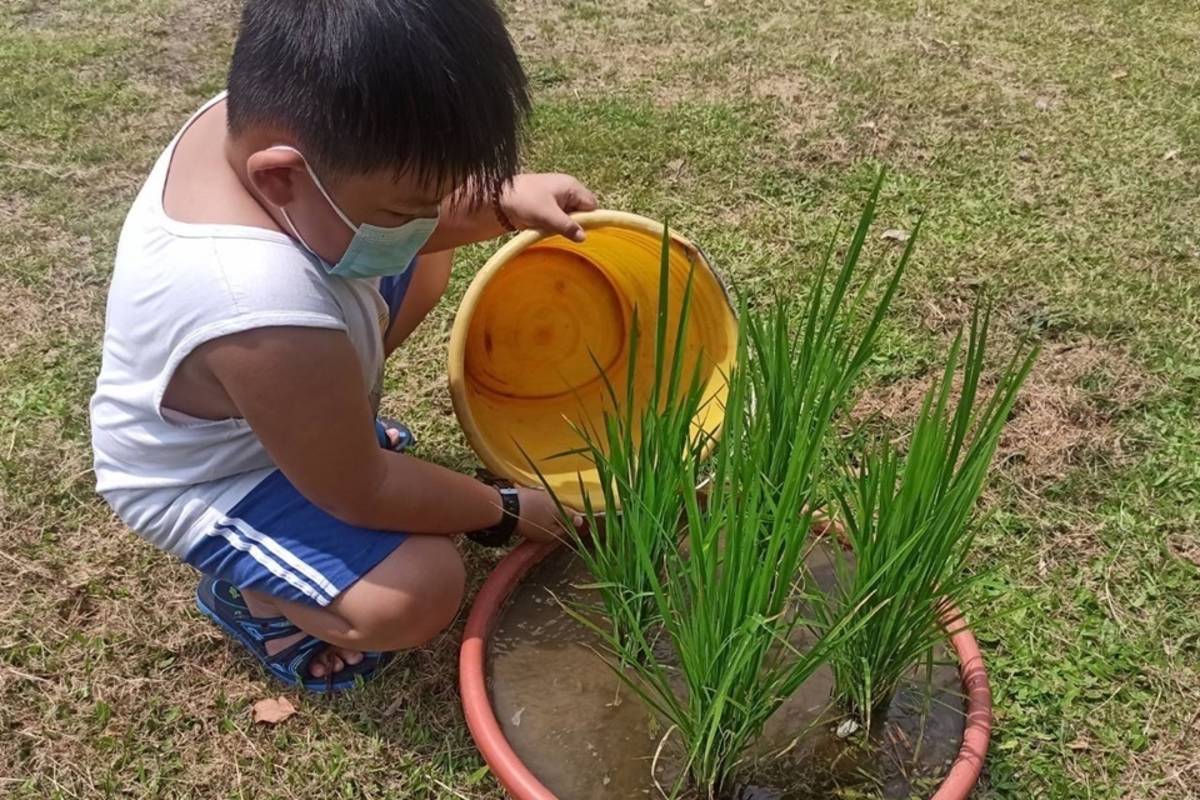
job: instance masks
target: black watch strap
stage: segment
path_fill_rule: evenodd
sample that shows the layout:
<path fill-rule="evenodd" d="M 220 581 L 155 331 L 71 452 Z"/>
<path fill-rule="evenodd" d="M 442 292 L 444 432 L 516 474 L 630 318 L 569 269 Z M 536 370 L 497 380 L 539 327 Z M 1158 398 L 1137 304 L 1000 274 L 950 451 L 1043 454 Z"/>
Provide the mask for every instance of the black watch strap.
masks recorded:
<path fill-rule="evenodd" d="M 511 486 L 503 485 L 495 485 L 500 495 L 503 513 L 500 521 L 492 527 L 468 533 L 468 538 L 477 544 L 488 547 L 501 547 L 507 545 L 512 539 L 520 518 L 520 510 L 519 493 L 517 489 Z"/>

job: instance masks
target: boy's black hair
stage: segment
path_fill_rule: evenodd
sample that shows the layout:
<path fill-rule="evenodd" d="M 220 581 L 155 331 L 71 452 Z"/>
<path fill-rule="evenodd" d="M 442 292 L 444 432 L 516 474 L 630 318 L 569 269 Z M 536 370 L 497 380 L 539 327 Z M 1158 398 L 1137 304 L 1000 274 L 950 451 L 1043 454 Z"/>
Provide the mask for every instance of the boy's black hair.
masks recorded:
<path fill-rule="evenodd" d="M 386 168 L 414 173 L 418 180 L 472 185 L 481 201 L 518 171 L 523 127 L 529 110 L 528 83 L 494 0 L 245 0 L 228 80 L 227 118 L 234 136 L 254 125 L 271 125 L 292 133 L 315 169 L 355 174 Z"/>

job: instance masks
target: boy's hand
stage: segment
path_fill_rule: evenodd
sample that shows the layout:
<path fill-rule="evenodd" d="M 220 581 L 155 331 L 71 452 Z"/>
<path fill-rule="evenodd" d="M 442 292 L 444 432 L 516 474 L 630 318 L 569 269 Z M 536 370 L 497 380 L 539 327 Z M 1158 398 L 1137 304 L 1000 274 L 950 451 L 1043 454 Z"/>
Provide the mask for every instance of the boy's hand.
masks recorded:
<path fill-rule="evenodd" d="M 520 516 L 516 531 L 524 538 L 539 542 L 562 540 L 566 538 L 563 522 L 557 505 L 547 492 L 537 489 L 519 488 Z M 581 514 L 573 514 L 572 522 L 578 532 L 585 522 Z"/>
<path fill-rule="evenodd" d="M 597 208 L 596 196 L 576 179 L 566 174 L 522 174 L 515 176 L 499 199 L 500 208 L 514 226 L 519 229 L 533 228 L 552 233 L 557 233 L 577 242 L 582 242 L 585 237 L 583 229 L 568 215 L 578 211 L 589 211 Z"/>

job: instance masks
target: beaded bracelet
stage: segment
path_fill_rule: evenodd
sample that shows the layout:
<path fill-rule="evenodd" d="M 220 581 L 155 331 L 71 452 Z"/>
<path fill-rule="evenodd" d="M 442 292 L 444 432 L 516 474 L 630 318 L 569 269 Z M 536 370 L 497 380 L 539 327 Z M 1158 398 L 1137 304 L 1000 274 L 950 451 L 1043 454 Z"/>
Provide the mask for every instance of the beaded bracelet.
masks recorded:
<path fill-rule="evenodd" d="M 502 189 L 497 189 L 493 196 L 492 207 L 495 217 L 504 230 L 508 232 L 515 232 L 516 228 L 502 208 L 501 201 Z"/>

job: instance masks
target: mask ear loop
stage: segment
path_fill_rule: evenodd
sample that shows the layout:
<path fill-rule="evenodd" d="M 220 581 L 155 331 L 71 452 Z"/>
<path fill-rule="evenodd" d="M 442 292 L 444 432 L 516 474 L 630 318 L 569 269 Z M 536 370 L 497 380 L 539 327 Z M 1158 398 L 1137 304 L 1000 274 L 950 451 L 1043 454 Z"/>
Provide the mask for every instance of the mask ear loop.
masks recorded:
<path fill-rule="evenodd" d="M 278 149 L 290 151 L 300 157 L 305 166 L 306 170 L 314 184 L 329 205 L 352 232 L 358 232 L 358 226 L 354 224 L 342 210 L 327 191 L 307 160 L 300 151 L 289 145 L 276 145 L 267 149 Z M 298 237 L 303 242 L 302 238 L 289 219 L 289 224 Z M 281 211 L 287 220 L 286 211 L 280 206 Z"/>
<path fill-rule="evenodd" d="M 324 263 L 324 259 L 311 247 L 300 233 L 290 218 L 287 212 L 283 207 L 279 207 L 280 212 L 294 236 L 307 251 Z"/>

